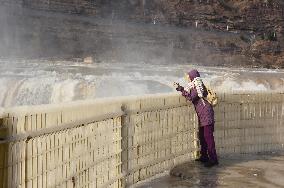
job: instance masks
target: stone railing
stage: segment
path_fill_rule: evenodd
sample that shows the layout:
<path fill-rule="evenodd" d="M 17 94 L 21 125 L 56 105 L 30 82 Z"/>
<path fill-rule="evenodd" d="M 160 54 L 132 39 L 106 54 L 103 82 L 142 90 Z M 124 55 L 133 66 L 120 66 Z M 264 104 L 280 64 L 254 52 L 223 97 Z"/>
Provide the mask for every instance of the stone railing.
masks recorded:
<path fill-rule="evenodd" d="M 161 94 L 141 97 L 127 97 L 111 99 L 103 99 L 91 101 L 83 101 L 65 104 L 23 107 L 5 109 L 0 122 L 0 187 L 87 187 L 128 187 L 153 176 L 164 172 L 176 165 L 193 159 L 197 156 L 198 146 L 197 132 L 198 128 L 197 120 L 193 106 L 182 97 L 175 94 Z M 280 151 L 284 150 L 284 94 L 273 93 L 259 94 L 219 94 L 219 104 L 215 109 L 216 124 L 215 129 L 215 137 L 218 155 Z"/>

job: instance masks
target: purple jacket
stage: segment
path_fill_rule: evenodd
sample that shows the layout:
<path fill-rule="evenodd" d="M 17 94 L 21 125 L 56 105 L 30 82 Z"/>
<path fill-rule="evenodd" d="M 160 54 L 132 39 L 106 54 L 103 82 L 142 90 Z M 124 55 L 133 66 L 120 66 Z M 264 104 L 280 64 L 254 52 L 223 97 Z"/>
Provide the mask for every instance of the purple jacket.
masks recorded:
<path fill-rule="evenodd" d="M 198 95 L 196 88 L 192 88 L 190 92 L 185 91 L 183 87 L 182 88 L 181 85 L 179 90 L 181 91 L 183 96 L 188 100 L 192 101 L 193 104 L 195 108 L 198 118 L 199 122 L 199 126 L 204 127 L 202 126 L 214 125 L 214 112 L 213 108 L 210 103 L 209 103 L 204 99 L 202 102 L 202 100 Z M 197 77 L 200 77 L 200 75 L 198 71 L 197 70 L 193 70 L 188 73 L 191 80 L 192 80 Z M 208 93 L 207 92 L 205 88 L 204 91 L 203 96 L 207 96 Z"/>

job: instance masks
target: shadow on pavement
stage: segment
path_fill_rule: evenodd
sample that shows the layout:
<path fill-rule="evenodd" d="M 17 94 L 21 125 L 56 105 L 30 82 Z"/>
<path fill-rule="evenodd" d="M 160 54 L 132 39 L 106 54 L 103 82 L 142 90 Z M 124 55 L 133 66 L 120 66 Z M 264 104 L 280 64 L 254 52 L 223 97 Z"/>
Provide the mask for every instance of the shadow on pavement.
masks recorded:
<path fill-rule="evenodd" d="M 220 165 L 208 169 L 198 162 L 192 161 L 176 166 L 170 171 L 170 175 L 165 176 L 144 184 L 137 187 L 142 188 L 178 188 L 195 187 L 206 188 L 229 187 L 273 187 L 277 188 L 284 187 L 284 153 L 270 153 L 268 154 L 242 155 L 227 156 L 219 158 Z"/>

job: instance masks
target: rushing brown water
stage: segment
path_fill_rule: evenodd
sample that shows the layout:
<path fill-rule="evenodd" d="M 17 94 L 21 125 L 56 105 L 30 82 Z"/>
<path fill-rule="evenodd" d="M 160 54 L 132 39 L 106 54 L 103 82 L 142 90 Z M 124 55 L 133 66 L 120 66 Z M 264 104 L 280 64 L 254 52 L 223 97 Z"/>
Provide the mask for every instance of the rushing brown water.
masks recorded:
<path fill-rule="evenodd" d="M 113 63 L 86 64 L 79 62 L 57 61 L 29 60 L 6 60 L 0 60 L 1 67 L 0 78 L 0 107 L 56 103 L 85 99 L 133 95 L 138 95 L 173 92 L 172 82 L 176 81 L 185 84 L 183 78 L 184 73 L 193 68 L 197 68 L 201 73 L 202 77 L 206 83 L 214 87 L 217 92 L 236 91 L 267 91 L 271 90 L 276 91 L 284 91 L 284 70 L 250 69 L 239 69 L 223 68 L 173 64 L 168 65 L 154 64 L 148 64 L 144 62 L 122 63 Z"/>

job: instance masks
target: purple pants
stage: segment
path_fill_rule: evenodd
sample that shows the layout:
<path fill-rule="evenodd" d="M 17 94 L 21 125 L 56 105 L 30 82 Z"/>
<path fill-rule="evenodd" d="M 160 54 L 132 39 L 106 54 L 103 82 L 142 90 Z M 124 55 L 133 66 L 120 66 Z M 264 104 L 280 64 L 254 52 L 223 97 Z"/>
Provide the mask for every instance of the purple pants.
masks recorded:
<path fill-rule="evenodd" d="M 216 153 L 214 137 L 213 133 L 214 131 L 214 125 L 207 125 L 209 126 L 199 127 L 199 137 L 201 148 L 201 158 L 208 160 L 208 159 L 213 162 L 219 161 L 218 160 L 217 155 Z"/>

